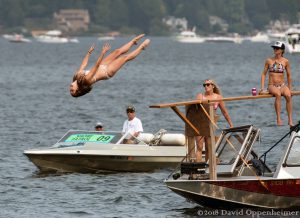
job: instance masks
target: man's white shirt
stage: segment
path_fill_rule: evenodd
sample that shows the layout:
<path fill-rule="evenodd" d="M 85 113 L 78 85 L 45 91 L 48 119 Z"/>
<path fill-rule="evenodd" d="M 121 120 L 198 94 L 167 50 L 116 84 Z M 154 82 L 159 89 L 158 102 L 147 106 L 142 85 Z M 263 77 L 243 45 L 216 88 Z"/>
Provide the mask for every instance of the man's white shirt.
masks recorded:
<path fill-rule="evenodd" d="M 140 119 L 136 117 L 133 117 L 135 118 L 129 121 L 128 119 L 124 121 L 123 128 L 122 132 L 125 133 L 129 132 L 129 133 L 133 135 L 136 132 L 143 132 L 143 130 L 142 123 Z"/>

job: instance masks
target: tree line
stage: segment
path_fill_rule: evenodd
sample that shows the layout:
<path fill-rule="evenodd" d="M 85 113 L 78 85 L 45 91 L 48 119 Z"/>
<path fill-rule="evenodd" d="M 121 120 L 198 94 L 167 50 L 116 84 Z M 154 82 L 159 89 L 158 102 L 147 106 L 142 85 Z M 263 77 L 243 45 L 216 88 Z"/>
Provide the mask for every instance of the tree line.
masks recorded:
<path fill-rule="evenodd" d="M 34 29 L 46 29 L 54 26 L 53 19 L 53 14 L 61 9 L 88 9 L 91 19 L 90 32 L 96 32 L 119 31 L 125 33 L 143 32 L 153 35 L 165 35 L 169 33 L 168 27 L 161 21 L 165 16 L 185 17 L 188 21 L 189 27 L 197 27 L 198 32 L 209 33 L 218 31 L 209 24 L 209 15 L 217 16 L 226 21 L 229 25 L 228 32 L 236 32 L 242 34 L 247 34 L 255 30 L 262 30 L 272 20 L 285 20 L 291 23 L 298 23 L 300 4 L 300 0 L 53 0 L 49 1 L 45 0 L 0 0 L 0 26 L 2 30 L 11 30 L 19 28 Z"/>

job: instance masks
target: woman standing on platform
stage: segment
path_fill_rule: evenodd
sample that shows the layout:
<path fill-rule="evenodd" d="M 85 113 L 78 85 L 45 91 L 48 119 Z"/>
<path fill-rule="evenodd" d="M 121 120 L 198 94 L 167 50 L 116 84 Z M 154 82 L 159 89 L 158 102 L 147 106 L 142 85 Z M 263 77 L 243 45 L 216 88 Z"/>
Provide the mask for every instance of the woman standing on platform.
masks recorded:
<path fill-rule="evenodd" d="M 215 81 L 211 79 L 208 79 L 204 81 L 203 86 L 206 92 L 202 93 L 198 93 L 196 97 L 196 99 L 203 100 L 214 100 L 221 99 L 222 97 L 221 92 L 218 86 Z M 208 159 L 208 152 L 209 137 L 205 136 L 196 136 L 196 143 L 197 147 L 196 156 L 196 161 L 201 163 L 202 159 L 203 142 L 205 142 L 205 161 L 209 160 Z M 223 115 L 227 121 L 230 127 L 230 128 L 234 127 L 224 102 L 223 101 L 219 101 L 214 103 L 214 107 L 215 111 L 219 107 Z"/>
<path fill-rule="evenodd" d="M 283 125 L 280 115 L 281 111 L 281 96 L 284 96 L 286 100 L 286 108 L 288 116 L 288 124 L 293 127 L 292 114 L 292 101 L 291 97 L 292 83 L 291 72 L 290 65 L 288 59 L 283 57 L 285 47 L 284 43 L 280 42 L 281 41 L 277 41 L 271 46 L 274 50 L 274 57 L 267 58 L 265 62 L 264 69 L 261 76 L 261 88 L 259 94 L 265 94 L 264 88 L 265 80 L 267 72 L 269 72 L 269 78 L 268 89 L 269 93 L 275 96 L 275 103 L 274 103 L 277 119 L 277 125 Z M 284 79 L 284 71 L 286 72 L 287 78 L 287 85 L 285 84 Z"/>
<path fill-rule="evenodd" d="M 89 70 L 85 70 L 88 63 L 89 57 L 96 47 L 93 45 L 91 46 L 84 58 L 79 68 L 73 77 L 73 81 L 70 86 L 70 94 L 74 97 L 79 97 L 86 94 L 91 91 L 93 84 L 101 80 L 105 80 L 109 79 L 114 76 L 121 67 L 127 62 L 132 60 L 138 56 L 150 43 L 150 39 L 147 39 L 133 51 L 127 54 L 126 54 L 132 46 L 137 44 L 138 40 L 140 40 L 145 34 L 141 34 L 133 39 L 129 42 L 121 47 L 112 52 L 105 58 L 103 57 L 110 48 L 109 44 L 104 45 L 95 65 Z"/>

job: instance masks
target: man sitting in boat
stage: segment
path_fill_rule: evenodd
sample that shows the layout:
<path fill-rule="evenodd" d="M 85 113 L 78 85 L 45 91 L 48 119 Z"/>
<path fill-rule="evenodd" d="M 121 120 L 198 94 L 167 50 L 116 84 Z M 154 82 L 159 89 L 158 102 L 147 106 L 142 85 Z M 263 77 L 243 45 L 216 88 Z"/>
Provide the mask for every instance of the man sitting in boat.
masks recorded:
<path fill-rule="evenodd" d="M 124 134 L 128 134 L 124 140 L 124 143 L 127 144 L 132 144 L 134 143 L 134 139 L 133 136 L 136 137 L 143 131 L 142 123 L 140 119 L 136 117 L 135 111 L 135 107 L 130 105 L 126 109 L 126 111 L 128 119 L 127 119 L 124 121 L 122 133 Z"/>
<path fill-rule="evenodd" d="M 97 122 L 95 126 L 95 131 L 103 131 L 104 130 L 103 125 L 101 122 Z"/>

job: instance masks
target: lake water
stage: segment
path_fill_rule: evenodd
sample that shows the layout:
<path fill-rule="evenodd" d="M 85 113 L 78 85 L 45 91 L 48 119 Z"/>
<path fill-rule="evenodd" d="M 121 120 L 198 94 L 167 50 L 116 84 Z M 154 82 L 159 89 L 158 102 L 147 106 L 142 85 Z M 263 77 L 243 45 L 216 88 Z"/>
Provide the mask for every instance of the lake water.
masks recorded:
<path fill-rule="evenodd" d="M 272 55 L 272 50 L 268 44 L 246 42 L 242 44 L 216 44 L 212 43 L 194 44 L 181 44 L 168 38 L 151 38 L 152 44 L 137 59 L 124 66 L 113 79 L 97 83 L 91 93 L 77 99 L 70 96 L 68 88 L 74 72 L 79 66 L 83 57 L 91 44 L 96 43 L 97 47 L 89 63 L 94 63 L 102 45 L 96 38 L 80 38 L 79 44 L 44 44 L 33 41 L 32 43 L 14 44 L 0 38 L 0 91 L 1 95 L 0 128 L 1 149 L 0 154 L 0 217 L 153 217 L 188 217 L 196 214 L 200 207 L 169 191 L 162 181 L 169 175 L 170 171 L 162 170 L 151 173 L 80 174 L 46 175 L 39 175 L 37 169 L 22 153 L 26 148 L 45 147 L 52 145 L 69 129 L 92 130 L 96 122 L 101 121 L 107 130 L 120 130 L 126 117 L 125 108 L 128 104 L 135 104 L 138 117 L 142 120 L 145 132 L 155 132 L 162 128 L 172 132 L 183 132 L 183 123 L 171 109 L 150 109 L 149 105 L 163 103 L 190 100 L 194 98 L 197 92 L 203 92 L 202 82 L 207 78 L 214 78 L 221 87 L 224 97 L 250 95 L 253 87 L 259 88 L 260 77 L 265 58 Z M 256 149 L 261 153 L 289 130 L 284 100 L 282 114 L 285 126 L 276 128 L 273 104 L 274 99 L 246 101 L 226 103 L 234 125 L 254 124 L 262 129 L 262 146 Z M 286 54 L 291 63 L 294 86 L 294 90 L 299 90 L 300 70 L 299 56 Z M 294 122 L 300 120 L 299 97 L 293 97 Z M 273 153 L 268 161 L 275 167 L 281 151 L 280 146 Z M 126 42 L 129 38 L 121 38 L 112 42 L 112 48 L 116 48 Z M 218 124 L 222 128 L 228 127 L 223 117 Z"/>

